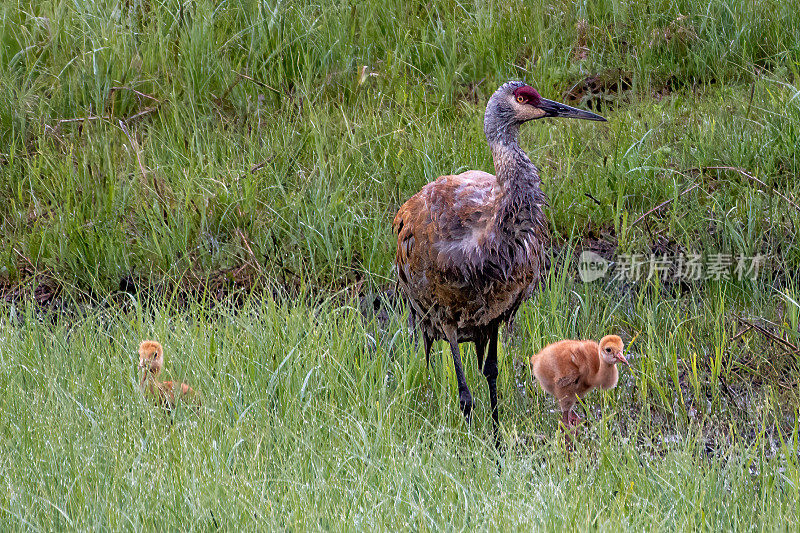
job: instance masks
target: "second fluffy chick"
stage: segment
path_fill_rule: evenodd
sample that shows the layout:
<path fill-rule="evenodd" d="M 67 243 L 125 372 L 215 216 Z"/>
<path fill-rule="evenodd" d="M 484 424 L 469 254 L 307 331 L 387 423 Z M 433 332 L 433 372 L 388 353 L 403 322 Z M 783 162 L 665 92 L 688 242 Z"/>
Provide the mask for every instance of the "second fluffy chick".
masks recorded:
<path fill-rule="evenodd" d="M 140 389 L 154 397 L 158 404 L 171 410 L 176 404 L 176 392 L 179 399 L 189 402 L 198 406 L 200 405 L 200 398 L 188 384 L 169 381 L 159 382 L 159 377 L 164 365 L 164 353 L 162 345 L 158 341 L 146 340 L 139 345 L 139 369 L 141 374 Z"/>

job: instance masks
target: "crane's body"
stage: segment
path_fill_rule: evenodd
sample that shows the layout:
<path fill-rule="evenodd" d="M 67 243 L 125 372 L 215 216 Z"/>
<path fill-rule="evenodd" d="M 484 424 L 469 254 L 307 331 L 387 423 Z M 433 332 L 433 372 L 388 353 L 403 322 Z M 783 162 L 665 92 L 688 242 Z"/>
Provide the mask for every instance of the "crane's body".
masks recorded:
<path fill-rule="evenodd" d="M 474 404 L 464 378 L 458 344 L 467 341 L 475 344 L 479 365 L 489 385 L 495 440 L 498 422 L 496 390 L 498 329 L 501 323 L 509 321 L 533 290 L 540 277 L 547 234 L 547 223 L 543 210 L 547 198 L 541 190 L 538 170 L 518 144 L 519 126 L 526 121 L 549 116 L 568 116 L 593 120 L 605 120 L 597 115 L 544 99 L 532 88 L 521 82 L 508 82 L 499 88 L 488 101 L 484 123 L 484 131 L 494 159 L 495 174 L 473 171 L 441 177 L 426 185 L 400 208 L 392 224 L 397 237 L 396 265 L 399 287 L 409 303 L 412 320 L 422 336 L 428 359 L 433 340 L 446 340 L 450 344 L 457 376 L 461 408 L 468 421 Z M 487 343 L 490 350 L 484 362 Z"/>
<path fill-rule="evenodd" d="M 541 206 L 546 200 L 538 188 L 528 189 L 526 195 L 510 190 L 493 175 L 475 170 L 457 175 L 440 177 L 406 202 L 395 217 L 395 228 L 398 234 L 397 260 L 399 285 L 411 304 L 413 319 L 425 338 L 432 340 L 447 340 L 446 332 L 448 325 L 454 326 L 458 342 L 474 341 L 483 337 L 487 328 L 494 323 L 509 320 L 530 292 L 531 287 L 539 277 L 543 246 L 547 233 L 546 221 Z"/>

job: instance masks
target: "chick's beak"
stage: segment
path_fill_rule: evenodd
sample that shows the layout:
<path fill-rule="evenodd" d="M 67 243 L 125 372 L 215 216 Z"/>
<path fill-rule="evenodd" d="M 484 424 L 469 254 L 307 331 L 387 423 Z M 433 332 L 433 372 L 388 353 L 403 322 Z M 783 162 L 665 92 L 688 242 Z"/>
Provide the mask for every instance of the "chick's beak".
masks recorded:
<path fill-rule="evenodd" d="M 546 117 L 574 118 L 597 121 L 607 121 L 604 117 L 591 112 L 572 107 L 565 104 L 542 98 L 538 107 L 546 112 Z"/>
<path fill-rule="evenodd" d="M 630 367 L 630 365 L 628 361 L 624 356 L 622 351 L 621 351 L 616 354 L 616 360 L 625 364 Z"/>

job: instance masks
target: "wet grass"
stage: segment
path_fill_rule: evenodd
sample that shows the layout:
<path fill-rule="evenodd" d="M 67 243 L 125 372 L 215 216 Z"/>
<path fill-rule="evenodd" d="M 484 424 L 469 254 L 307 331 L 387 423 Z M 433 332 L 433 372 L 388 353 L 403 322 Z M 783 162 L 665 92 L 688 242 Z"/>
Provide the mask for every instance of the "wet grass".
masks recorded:
<path fill-rule="evenodd" d="M 610 120 L 606 125 L 551 121 L 525 127 L 523 143 L 539 166 L 553 207 L 547 213 L 559 238 L 605 230 L 626 249 L 647 247 L 659 232 L 680 243 L 729 252 L 741 244 L 773 254 L 784 270 L 798 267 L 797 211 L 773 191 L 796 199 L 798 171 L 800 24 L 796 10 L 779 2 L 713 2 L 699 10 L 683 2 L 597 2 L 591 9 L 568 2 L 422 3 L 393 2 L 352 6 L 286 2 L 254 4 L 162 3 L 6 4 L 0 10 L 0 86 L 6 96 L 0 103 L 1 222 L 0 273 L 7 286 L 25 285 L 38 272 L 69 293 L 104 298 L 125 276 L 202 277 L 248 264 L 253 271 L 301 285 L 341 288 L 365 278 L 378 282 L 389 279 L 392 254 L 390 220 L 400 203 L 434 177 L 470 168 L 492 169 L 481 126 L 485 100 L 502 81 L 523 77 L 557 100 L 585 78 L 599 75 L 608 82 L 599 94 L 582 94 L 582 103 L 600 109 Z M 699 187 L 633 228 L 631 220 L 698 183 Z M 766 185 L 729 170 L 705 170 L 717 166 L 739 167 Z"/>
<path fill-rule="evenodd" d="M 789 3 L 718 1 L 705 2 L 381 2 L 356 4 L 288 2 L 5 3 L 0 9 L 0 287 L 4 301 L 0 310 L 0 522 L 21 529 L 194 529 L 253 527 L 291 529 L 796 529 L 798 524 L 798 385 L 800 378 L 799 212 L 800 196 L 800 15 Z M 430 370 L 408 337 L 402 313 L 363 317 L 359 297 L 393 284 L 391 219 L 403 200 L 440 174 L 493 167 L 482 134 L 483 105 L 498 83 L 522 77 L 548 97 L 595 109 L 610 120 L 604 124 L 549 120 L 524 127 L 521 142 L 541 169 L 552 233 L 554 268 L 503 341 L 499 385 L 505 453 L 500 459 L 487 437 L 487 390 L 468 347 L 465 368 L 477 402 L 474 426 L 466 427 L 458 411 L 452 367 L 440 346 Z M 631 341 L 632 366 L 615 390 L 591 395 L 575 453 L 564 455 L 553 405 L 531 382 L 525 362 L 532 352 L 561 337 L 598 337 L 613 331 Z M 620 254 L 723 254 L 766 258 L 756 280 L 577 282 L 576 252 L 587 247 L 619 262 Z M 167 347 L 167 373 L 190 382 L 204 397 L 203 409 L 166 415 L 143 399 L 136 388 L 135 349 L 142 338 L 157 338 Z"/>
<path fill-rule="evenodd" d="M 4 523 L 23 528 L 238 528 L 246 525 L 282 529 L 460 529 L 465 528 L 746 529 L 749 524 L 791 529 L 798 524 L 798 446 L 796 366 L 762 356 L 776 352 L 765 337 L 750 333 L 732 341 L 736 328 L 723 317 L 724 294 L 687 303 L 654 295 L 622 295 L 553 277 L 523 310 L 517 335 L 503 343 L 499 387 L 504 455 L 498 456 L 491 440 L 487 390 L 470 348 L 465 350 L 467 378 L 478 402 L 473 426 L 466 426 L 458 409 L 455 378 L 448 355 L 439 347 L 429 368 L 396 317 L 388 324 L 366 320 L 352 305 L 288 303 L 269 299 L 228 310 L 197 305 L 185 310 L 131 308 L 127 313 L 91 311 L 82 318 L 42 323 L 32 308 L 2 320 L 0 427 L 4 480 L 0 503 Z M 618 331 L 630 339 L 632 330 L 641 332 L 628 351 L 633 368 L 623 370 L 618 388 L 586 398 L 586 416 L 571 457 L 563 453 L 554 402 L 531 384 L 525 362 L 531 351 L 558 337 Z M 190 382 L 204 397 L 200 411 L 182 407 L 169 416 L 138 393 L 135 349 L 141 338 L 156 338 L 165 343 L 167 375 Z"/>

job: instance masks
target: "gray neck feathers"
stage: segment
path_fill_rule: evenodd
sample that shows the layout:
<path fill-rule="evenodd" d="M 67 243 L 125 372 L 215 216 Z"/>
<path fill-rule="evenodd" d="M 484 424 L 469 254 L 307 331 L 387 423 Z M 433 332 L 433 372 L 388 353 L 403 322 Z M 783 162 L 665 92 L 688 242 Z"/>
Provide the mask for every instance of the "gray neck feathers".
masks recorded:
<path fill-rule="evenodd" d="M 533 220 L 541 211 L 540 205 L 546 203 L 546 199 L 539 186 L 540 182 L 538 170 L 527 155 L 518 144 L 519 129 L 521 122 L 515 118 L 515 114 L 509 102 L 509 97 L 513 91 L 517 82 L 509 82 L 496 91 L 487 104 L 484 122 L 484 129 L 487 140 L 492 152 L 498 184 L 505 190 L 501 206 L 501 215 L 497 222 L 507 230 L 528 230 Z"/>
<path fill-rule="evenodd" d="M 508 82 L 499 88 L 492 96 L 487 104 L 484 120 L 484 130 L 487 141 L 492 151 L 495 167 L 496 176 L 499 183 L 512 187 L 514 183 L 537 187 L 540 182 L 538 171 L 529 158 L 519 145 L 518 140 L 521 122 L 516 118 L 514 110 L 510 104 L 509 99 L 514 89 L 522 82 Z"/>

